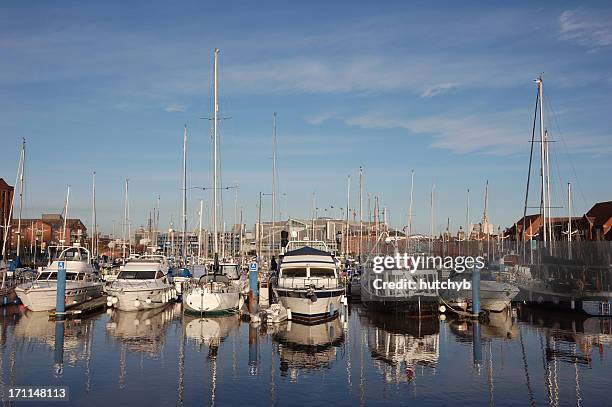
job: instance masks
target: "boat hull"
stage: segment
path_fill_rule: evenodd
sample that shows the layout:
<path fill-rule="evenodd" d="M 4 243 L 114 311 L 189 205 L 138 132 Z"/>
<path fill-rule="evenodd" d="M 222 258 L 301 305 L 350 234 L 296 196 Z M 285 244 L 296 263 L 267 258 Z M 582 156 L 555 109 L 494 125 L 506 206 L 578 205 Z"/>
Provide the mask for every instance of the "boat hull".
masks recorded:
<path fill-rule="evenodd" d="M 600 292 L 591 294 L 587 293 L 561 293 L 554 290 L 542 283 L 535 283 L 520 285 L 520 293 L 518 297 L 527 305 L 558 310 L 581 312 L 593 316 L 612 316 L 612 293 L 608 292 Z"/>
<path fill-rule="evenodd" d="M 37 312 L 54 310 L 56 306 L 57 287 L 57 283 L 47 282 L 38 285 L 34 282 L 20 285 L 15 288 L 15 292 L 24 305 L 30 310 Z M 77 282 L 66 282 L 66 290 L 65 301 L 66 307 L 75 306 L 99 297 L 102 295 L 103 287 L 103 283 L 92 283 L 84 284 Z"/>
<path fill-rule="evenodd" d="M 318 322 L 328 319 L 332 319 L 339 315 L 339 311 L 341 306 L 341 299 L 345 292 L 343 288 L 330 289 L 326 290 L 314 290 L 315 299 L 313 302 L 314 297 L 310 296 L 308 290 L 276 288 L 274 290 L 277 297 L 282 306 L 291 311 L 291 319 L 306 322 Z"/>
<path fill-rule="evenodd" d="M 198 287 L 183 295 L 184 310 L 191 313 L 200 314 L 221 313 L 238 311 L 242 304 L 241 296 L 239 292 L 211 292 L 200 287 Z"/>
<path fill-rule="evenodd" d="M 507 308 L 519 293 L 519 288 L 510 284 L 484 280 L 480 282 L 480 309 L 491 312 L 501 312 Z M 470 307 L 472 296 L 472 289 L 468 290 L 461 290 L 460 292 L 446 291 L 441 292 L 442 297 L 448 304 L 454 308 L 460 308 L 464 310 Z"/>
<path fill-rule="evenodd" d="M 172 300 L 171 286 L 168 285 L 163 287 L 153 289 L 125 291 L 127 290 L 115 290 L 107 289 L 107 305 L 112 306 L 117 309 L 123 311 L 140 311 L 158 308 L 162 307 Z M 116 301 L 112 299 L 116 297 Z"/>

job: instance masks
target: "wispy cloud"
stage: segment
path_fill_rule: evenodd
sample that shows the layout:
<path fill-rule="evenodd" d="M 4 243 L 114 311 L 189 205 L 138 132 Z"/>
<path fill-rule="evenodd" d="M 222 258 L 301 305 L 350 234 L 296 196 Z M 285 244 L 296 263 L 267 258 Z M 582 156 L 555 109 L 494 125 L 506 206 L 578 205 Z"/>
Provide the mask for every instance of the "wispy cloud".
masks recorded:
<path fill-rule="evenodd" d="M 560 30 L 560 38 L 564 40 L 573 41 L 581 45 L 589 48 L 608 47 L 612 45 L 612 13 L 596 13 L 589 12 L 582 8 L 571 10 L 567 10 L 562 13 L 559 18 Z"/>
<path fill-rule="evenodd" d="M 415 135 L 432 137 L 432 147 L 450 150 L 455 153 L 462 154 L 476 152 L 495 155 L 506 155 L 520 152 L 521 146 L 525 146 L 525 138 L 521 134 L 527 134 L 529 120 L 522 116 L 524 112 L 514 111 L 490 114 L 486 120 L 480 116 L 464 116 L 454 115 L 450 113 L 416 118 L 406 118 L 381 114 L 374 112 L 348 118 L 344 121 L 349 125 L 365 128 L 385 128 L 389 129 L 398 128 L 407 130 Z M 527 124 L 524 129 L 518 124 L 522 121 Z"/>
<path fill-rule="evenodd" d="M 486 114 L 477 116 L 465 115 L 449 112 L 442 115 L 434 115 L 415 118 L 392 115 L 376 112 L 371 112 L 356 116 L 348 117 L 344 120 L 347 125 L 370 129 L 380 128 L 387 129 L 404 129 L 409 131 L 413 136 L 432 137 L 431 147 L 448 150 L 457 154 L 475 153 L 498 156 L 504 156 L 523 153 L 527 151 L 527 147 L 531 132 L 530 112 L 526 110 L 511 110 Z M 552 139 L 562 142 L 556 148 L 575 154 L 585 154 L 601 156 L 612 153 L 612 146 L 609 135 L 600 133 L 595 134 L 583 129 L 581 133 L 560 134 L 552 133 Z"/>
<path fill-rule="evenodd" d="M 329 120 L 334 118 L 337 114 L 330 112 L 326 112 L 324 113 L 316 114 L 312 115 L 308 115 L 304 117 L 304 121 L 309 124 L 314 125 L 319 125 Z"/>
<path fill-rule="evenodd" d="M 186 110 L 186 106 L 182 104 L 178 103 L 173 103 L 166 106 L 165 111 L 168 112 L 185 112 Z"/>
<path fill-rule="evenodd" d="M 441 83 L 443 84 L 438 84 L 427 87 L 421 95 L 421 97 L 427 98 L 436 96 L 445 93 L 450 90 L 459 86 L 457 83 Z"/>

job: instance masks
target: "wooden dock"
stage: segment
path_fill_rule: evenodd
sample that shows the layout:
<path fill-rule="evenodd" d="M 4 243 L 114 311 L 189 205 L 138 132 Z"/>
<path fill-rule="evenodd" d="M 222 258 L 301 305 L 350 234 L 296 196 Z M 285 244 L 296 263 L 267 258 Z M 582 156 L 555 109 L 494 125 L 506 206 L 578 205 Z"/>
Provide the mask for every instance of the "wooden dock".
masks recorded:
<path fill-rule="evenodd" d="M 106 296 L 102 296 L 92 300 L 79 304 L 67 307 L 62 317 L 65 319 L 77 318 L 102 309 L 106 306 Z M 54 310 L 49 312 L 49 318 L 54 320 L 58 318 L 58 314 Z"/>

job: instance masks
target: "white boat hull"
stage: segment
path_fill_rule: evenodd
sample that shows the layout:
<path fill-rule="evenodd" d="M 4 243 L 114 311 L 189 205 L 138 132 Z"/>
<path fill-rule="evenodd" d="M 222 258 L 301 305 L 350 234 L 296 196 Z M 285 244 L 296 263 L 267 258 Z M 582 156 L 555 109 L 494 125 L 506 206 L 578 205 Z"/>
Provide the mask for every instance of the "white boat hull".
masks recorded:
<path fill-rule="evenodd" d="M 177 295 L 182 295 L 185 288 L 190 279 L 191 278 L 185 277 L 173 277 L 173 282 Z"/>
<path fill-rule="evenodd" d="M 183 295 L 183 301 L 186 311 L 194 313 L 216 313 L 236 311 L 240 309 L 242 305 L 242 298 L 239 292 L 212 292 L 201 287 L 198 287 Z"/>
<path fill-rule="evenodd" d="M 34 282 L 20 285 L 15 288 L 15 292 L 22 302 L 29 310 L 38 312 L 54 310 L 56 306 L 57 286 L 56 282 L 48 282 L 40 283 Z M 87 283 L 66 281 L 66 290 L 65 301 L 66 307 L 74 306 L 102 296 L 103 283 Z"/>
<path fill-rule="evenodd" d="M 107 305 L 122 311 L 139 311 L 153 309 L 165 306 L 169 302 L 173 300 L 173 291 L 171 285 L 166 286 L 154 289 L 138 290 L 129 291 L 123 290 L 117 290 L 107 289 Z"/>
<path fill-rule="evenodd" d="M 337 316 L 341 307 L 341 298 L 344 293 L 344 289 L 315 290 L 316 301 L 313 301 L 312 297 L 307 297 L 307 290 L 302 290 L 279 288 L 275 288 L 274 290 L 281 305 L 290 311 L 291 319 L 311 321 L 322 320 Z"/>

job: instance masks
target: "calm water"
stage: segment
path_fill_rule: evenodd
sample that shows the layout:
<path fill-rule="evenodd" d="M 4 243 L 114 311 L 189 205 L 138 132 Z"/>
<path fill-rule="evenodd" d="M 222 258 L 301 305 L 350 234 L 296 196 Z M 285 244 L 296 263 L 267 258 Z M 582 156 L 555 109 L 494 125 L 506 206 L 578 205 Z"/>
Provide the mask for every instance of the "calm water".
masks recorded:
<path fill-rule="evenodd" d="M 104 406 L 143 405 L 266 405 L 417 405 L 486 405 L 509 406 L 552 405 L 612 406 L 612 336 L 610 320 L 571 318 L 549 312 L 522 310 L 496 316 L 488 322 L 479 325 L 452 319 L 428 321 L 402 320 L 368 312 L 358 306 L 351 306 L 348 318 L 312 327 L 291 323 L 275 327 L 251 326 L 237 317 L 197 318 L 183 316 L 179 304 L 147 313 L 103 313 L 81 321 L 66 321 L 62 351 L 54 322 L 48 321 L 46 313 L 30 313 L 13 306 L 1 309 L 1 391 L 12 385 L 68 385 L 71 405 Z"/>

